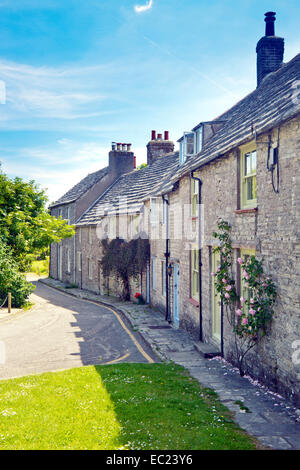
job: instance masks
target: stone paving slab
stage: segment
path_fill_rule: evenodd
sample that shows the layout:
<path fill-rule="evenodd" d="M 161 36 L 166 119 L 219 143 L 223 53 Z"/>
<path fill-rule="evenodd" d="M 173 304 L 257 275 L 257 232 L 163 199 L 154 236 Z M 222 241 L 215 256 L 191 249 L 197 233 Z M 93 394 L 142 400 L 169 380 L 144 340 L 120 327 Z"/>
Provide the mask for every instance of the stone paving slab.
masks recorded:
<path fill-rule="evenodd" d="M 70 294 L 86 299 L 113 306 L 123 312 L 134 328 L 138 330 L 145 340 L 162 360 L 175 362 L 182 365 L 204 386 L 214 389 L 219 396 L 222 403 L 232 411 L 239 426 L 258 439 L 263 445 L 274 449 L 285 450 L 300 450 L 300 411 L 295 408 L 283 398 L 260 385 L 253 383 L 246 377 L 241 377 L 233 367 L 221 358 L 205 359 L 195 350 L 194 341 L 186 331 L 174 328 L 168 329 L 153 329 L 152 326 L 164 326 L 168 324 L 161 313 L 147 305 L 140 305 L 128 302 L 122 302 L 118 299 L 110 296 L 101 296 L 79 289 L 67 289 L 58 281 L 50 279 L 43 279 L 42 281 L 53 287 L 61 289 Z M 241 409 L 237 401 L 241 401 L 250 412 Z"/>

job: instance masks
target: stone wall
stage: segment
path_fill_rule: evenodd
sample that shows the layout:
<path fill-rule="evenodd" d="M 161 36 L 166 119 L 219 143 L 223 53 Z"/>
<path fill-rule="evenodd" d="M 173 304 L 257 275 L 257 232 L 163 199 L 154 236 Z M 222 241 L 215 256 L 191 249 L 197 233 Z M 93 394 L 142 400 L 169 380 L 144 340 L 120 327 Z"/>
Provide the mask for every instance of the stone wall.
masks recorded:
<path fill-rule="evenodd" d="M 216 230 L 218 217 L 228 220 L 232 226 L 232 236 L 235 261 L 240 254 L 240 249 L 255 249 L 257 258 L 264 258 L 265 273 L 271 275 L 277 285 L 278 295 L 275 307 L 275 313 L 269 333 L 253 352 L 248 363 L 249 373 L 280 393 L 299 403 L 300 398 L 299 381 L 299 367 L 292 362 L 293 342 L 299 340 L 300 322 L 300 244 L 299 240 L 300 222 L 299 126 L 299 117 L 281 125 L 278 139 L 278 127 L 271 132 L 272 147 L 276 147 L 279 141 L 279 168 L 280 172 L 279 193 L 275 193 L 272 187 L 271 172 L 267 170 L 268 135 L 260 135 L 257 141 L 257 210 L 241 210 L 239 202 L 240 198 L 239 177 L 239 149 L 234 149 L 223 157 L 201 168 L 197 173 L 202 181 L 202 199 L 204 218 L 204 240 L 202 250 L 203 337 L 205 342 L 213 343 L 212 334 L 212 248 L 217 243 L 211 234 Z M 185 242 L 173 238 L 170 243 L 171 258 L 180 264 L 180 298 L 179 303 L 180 325 L 190 331 L 195 338 L 199 338 L 199 309 L 190 299 L 191 272 L 190 253 Z M 178 189 L 169 195 L 171 209 L 176 202 L 188 202 L 190 197 L 190 179 L 186 177 L 180 181 Z M 224 352 L 227 359 L 234 361 L 232 328 L 224 315 Z M 152 245 L 152 253 L 161 258 L 164 252 L 164 244 L 155 241 Z M 162 300 L 157 292 L 151 292 L 151 302 L 155 305 L 162 306 Z M 176 220 L 170 215 L 171 232 L 173 236 Z M 234 270 L 238 264 L 234 262 Z"/>

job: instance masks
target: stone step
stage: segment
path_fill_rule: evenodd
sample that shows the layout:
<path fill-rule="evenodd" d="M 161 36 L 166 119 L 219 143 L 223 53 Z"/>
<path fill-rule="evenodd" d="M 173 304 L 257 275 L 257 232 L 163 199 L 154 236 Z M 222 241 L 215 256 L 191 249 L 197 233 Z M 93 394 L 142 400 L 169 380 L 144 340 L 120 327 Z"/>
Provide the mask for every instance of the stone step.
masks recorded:
<path fill-rule="evenodd" d="M 214 346 L 206 343 L 200 342 L 194 342 L 194 346 L 201 356 L 208 359 L 208 358 L 212 358 L 221 355 L 220 351 L 218 351 L 217 347 Z"/>

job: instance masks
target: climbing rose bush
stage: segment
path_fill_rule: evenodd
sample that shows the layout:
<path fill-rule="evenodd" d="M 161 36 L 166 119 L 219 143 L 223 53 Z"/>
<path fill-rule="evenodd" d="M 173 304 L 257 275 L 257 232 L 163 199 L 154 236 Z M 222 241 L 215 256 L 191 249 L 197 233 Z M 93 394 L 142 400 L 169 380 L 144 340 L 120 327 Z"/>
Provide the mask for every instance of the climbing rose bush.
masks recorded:
<path fill-rule="evenodd" d="M 247 299 L 240 297 L 236 311 L 238 319 L 235 329 L 236 333 L 240 336 L 248 336 L 257 337 L 260 330 L 264 336 L 266 325 L 271 319 L 274 312 L 273 307 L 276 297 L 276 288 L 274 283 L 270 277 L 265 275 L 263 271 L 262 261 L 258 260 L 254 255 L 246 259 L 238 258 L 237 262 L 240 264 L 244 287 L 248 288 L 251 296 Z"/>
<path fill-rule="evenodd" d="M 216 272 L 213 272 L 212 275 L 215 279 L 215 283 L 216 289 L 219 292 L 221 299 L 225 305 L 229 305 L 231 302 L 235 302 L 237 298 L 237 295 L 235 286 L 235 282 L 232 275 L 232 247 L 231 240 L 229 234 L 230 227 L 228 222 L 222 220 L 218 222 L 218 226 L 219 232 L 214 232 L 213 235 L 214 237 L 219 239 L 220 243 L 220 246 L 216 247 L 213 251 L 220 254 L 220 265 L 216 267 Z"/>

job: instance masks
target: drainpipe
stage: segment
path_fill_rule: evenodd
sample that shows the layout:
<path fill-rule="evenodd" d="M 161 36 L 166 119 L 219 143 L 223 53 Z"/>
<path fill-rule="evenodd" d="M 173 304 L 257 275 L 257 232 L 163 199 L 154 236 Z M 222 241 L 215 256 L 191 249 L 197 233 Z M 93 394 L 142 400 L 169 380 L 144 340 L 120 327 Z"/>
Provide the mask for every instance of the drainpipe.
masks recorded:
<path fill-rule="evenodd" d="M 165 253 L 166 263 L 165 267 L 166 271 L 165 276 L 166 282 L 166 313 L 165 320 L 169 322 L 170 324 L 170 317 L 169 296 L 169 282 L 168 269 L 170 252 L 169 251 L 169 202 L 165 195 L 162 195 L 163 204 L 164 203 L 168 204 L 167 205 L 166 218 L 166 251 Z M 164 211 L 164 206 L 163 209 Z"/>
<path fill-rule="evenodd" d="M 199 246 L 198 244 L 198 249 L 199 257 L 198 255 L 199 263 L 199 268 L 198 266 L 199 274 L 199 339 L 202 343 L 203 339 L 203 329 L 202 306 L 202 252 L 200 235 L 201 231 L 201 220 L 200 213 L 202 200 L 201 191 L 202 186 L 202 182 L 199 178 L 194 176 L 194 172 L 195 170 L 194 169 L 191 173 L 191 178 L 196 181 L 198 181 L 198 186 L 199 184 L 198 191 L 198 231 L 199 235 L 198 240 Z"/>

